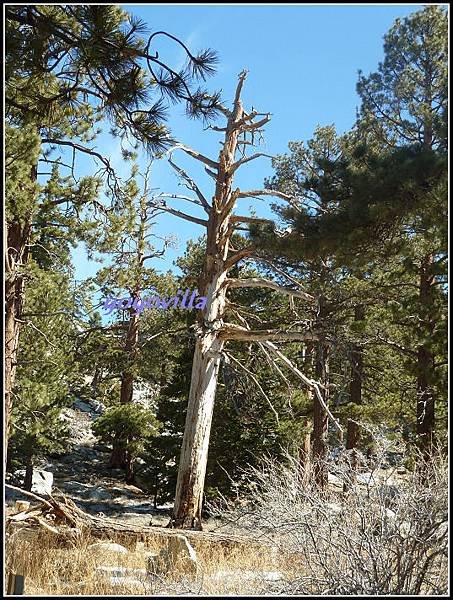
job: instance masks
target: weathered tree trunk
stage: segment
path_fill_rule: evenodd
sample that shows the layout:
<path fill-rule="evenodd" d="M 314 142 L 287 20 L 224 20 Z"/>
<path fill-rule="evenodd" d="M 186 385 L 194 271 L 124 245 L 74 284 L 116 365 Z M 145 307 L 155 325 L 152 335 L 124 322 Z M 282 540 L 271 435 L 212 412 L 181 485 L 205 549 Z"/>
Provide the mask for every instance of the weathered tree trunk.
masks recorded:
<path fill-rule="evenodd" d="M 255 136 L 270 119 L 269 115 L 252 110 L 249 114 L 244 111 L 240 97 L 246 73 L 240 74 L 232 111 L 220 105 L 220 109 L 227 119 L 226 127 L 212 127 L 218 131 L 225 132 L 224 141 L 217 162 L 184 145 L 179 144 L 174 148 L 180 148 L 189 155 L 204 164 L 207 172 L 216 182 L 215 193 L 210 204 L 187 173 L 170 160 L 172 166 L 184 181 L 185 185 L 195 193 L 197 201 L 178 194 L 171 196 L 201 205 L 210 218 L 203 220 L 160 203 L 159 208 L 186 220 L 202 225 L 207 231 L 205 259 L 198 292 L 207 299 L 203 312 L 199 313 L 195 334 L 196 339 L 185 427 L 179 465 L 174 508 L 168 527 L 201 529 L 201 513 L 210 434 L 219 367 L 224 343 L 229 340 L 257 341 L 266 345 L 310 388 L 317 387 L 311 380 L 303 375 L 269 340 L 274 339 L 280 340 L 289 339 L 305 341 L 318 338 L 310 331 L 252 330 L 248 327 L 223 321 L 227 287 L 266 287 L 287 295 L 299 297 L 311 302 L 315 299 L 305 292 L 282 286 L 263 278 L 254 278 L 250 280 L 232 279 L 227 278 L 228 271 L 240 260 L 252 255 L 254 250 L 252 246 L 239 249 L 230 247 L 230 239 L 236 229 L 244 229 L 239 224 L 263 222 L 263 219 L 232 214 L 237 198 L 255 198 L 259 196 L 273 196 L 292 201 L 292 197 L 276 190 L 257 190 L 243 191 L 232 188 L 234 173 L 242 165 L 264 155 L 259 152 L 246 157 L 246 147 L 254 145 Z M 238 161 L 236 156 L 238 147 L 242 153 Z"/>
<path fill-rule="evenodd" d="M 240 96 L 244 76 L 237 88 L 234 109 L 228 118 L 223 146 L 218 159 L 215 194 L 207 225 L 207 245 L 203 271 L 200 281 L 199 292 L 207 298 L 205 309 L 199 316 L 196 333 L 196 338 L 186 419 L 178 473 L 173 513 L 169 527 L 201 529 L 201 512 L 211 426 L 221 355 L 224 342 L 218 335 L 222 326 L 225 307 L 227 268 L 227 261 L 231 231 L 229 227 L 231 214 L 235 203 L 232 187 L 236 151 L 239 130 L 235 123 L 242 118 L 243 112 Z"/>
<path fill-rule="evenodd" d="M 320 489 L 325 489 L 328 481 L 328 476 L 326 464 L 327 452 L 328 416 L 327 412 L 315 394 L 314 398 L 313 415 L 313 464 L 315 480 Z M 325 404 L 328 405 L 329 399 L 329 346 L 322 341 L 316 343 L 315 368 L 315 374 L 316 378 L 324 387 L 320 390 Z M 320 295 L 318 317 L 319 321 L 322 325 L 327 312 L 325 298 Z"/>
<path fill-rule="evenodd" d="M 28 455 L 27 457 L 25 474 L 24 483 L 24 489 L 31 492 L 33 480 L 33 472 L 34 468 L 33 463 L 33 457 L 32 455 Z"/>
<path fill-rule="evenodd" d="M 363 355 L 363 350 L 360 344 L 354 344 L 351 353 L 351 379 L 349 389 L 350 402 L 358 407 L 362 402 Z M 350 482 L 344 482 L 343 488 L 346 492 L 349 487 L 349 483 L 355 481 L 355 474 L 358 467 L 358 455 L 357 448 L 360 442 L 360 427 L 355 418 L 353 419 L 348 419 L 347 426 L 347 433 L 346 450 L 350 451 L 352 472 Z M 363 305 L 356 305 L 354 312 L 354 321 L 360 321 L 364 319 L 364 309 Z"/>
<path fill-rule="evenodd" d="M 125 476 L 126 483 L 130 483 L 131 484 L 135 482 L 134 461 L 134 457 L 129 453 L 131 452 L 126 451 L 125 454 L 125 464 L 126 478 Z"/>
<path fill-rule="evenodd" d="M 33 208 L 31 208 L 21 221 L 20 217 L 7 224 L 5 235 L 6 248 L 5 253 L 5 272 L 6 276 L 5 287 L 5 416 L 4 439 L 4 452 L 5 462 L 7 462 L 8 441 L 11 433 L 11 416 L 13 404 L 13 390 L 15 382 L 21 320 L 23 310 L 25 289 L 24 270 L 29 254 L 29 245 L 32 227 L 32 218 Z M 37 180 L 37 165 L 32 165 L 30 172 L 30 179 L 34 184 Z"/>
<path fill-rule="evenodd" d="M 417 352 L 417 424 L 416 429 L 419 447 L 424 457 L 428 457 L 435 441 L 435 396 L 433 387 L 434 379 L 434 355 L 429 346 L 429 340 L 434 330 L 434 322 L 432 318 L 433 306 L 433 286 L 435 278 L 432 272 L 434 260 L 433 254 L 423 257 L 420 270 L 419 297 L 421 310 L 420 319 L 420 332 L 424 340 L 419 346 Z"/>
<path fill-rule="evenodd" d="M 17 222 L 13 222 L 8 225 L 7 235 L 5 298 L 5 420 L 4 437 L 5 459 L 6 459 L 11 426 L 11 417 L 13 401 L 13 390 L 15 382 L 20 329 L 24 298 L 24 277 L 23 268 L 27 262 L 28 256 L 28 244 L 30 233 L 30 224 L 23 225 Z"/>
<path fill-rule="evenodd" d="M 312 431 L 309 429 L 312 424 L 308 422 L 306 431 L 303 434 L 302 443 L 299 449 L 299 470 L 302 481 L 306 481 L 309 479 L 311 467 L 311 441 Z M 308 393 L 311 398 L 313 398 L 313 394 L 312 390 L 308 390 Z"/>
<path fill-rule="evenodd" d="M 360 344 L 354 344 L 351 354 L 351 365 L 350 398 L 350 402 L 358 407 L 362 402 L 362 389 L 363 367 L 363 350 Z M 346 449 L 351 451 L 353 468 L 357 467 L 357 454 L 356 449 L 360 440 L 360 431 L 358 423 L 354 420 L 348 420 L 347 431 L 347 438 Z M 354 321 L 362 321 L 364 318 L 364 309 L 363 305 L 356 305 L 354 313 Z"/>
<path fill-rule="evenodd" d="M 138 340 L 138 329 L 139 314 L 131 314 L 125 344 L 125 351 L 127 355 L 127 361 L 132 362 L 136 352 Z M 132 402 L 134 377 L 130 370 L 126 370 L 122 372 L 121 378 L 120 403 L 125 404 Z M 114 442 L 109 464 L 110 468 L 115 468 L 128 469 L 128 462 L 125 449 L 122 448 L 120 443 Z"/>

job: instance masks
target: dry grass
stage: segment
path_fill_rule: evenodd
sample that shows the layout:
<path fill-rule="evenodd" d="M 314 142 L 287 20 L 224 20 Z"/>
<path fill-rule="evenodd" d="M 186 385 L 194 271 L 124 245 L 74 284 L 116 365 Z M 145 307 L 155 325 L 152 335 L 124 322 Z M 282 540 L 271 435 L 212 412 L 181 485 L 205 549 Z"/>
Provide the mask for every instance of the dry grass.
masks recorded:
<path fill-rule="evenodd" d="M 90 544 L 99 541 L 88 537 L 81 538 L 71 547 L 55 547 L 55 537 L 45 532 L 40 532 L 29 539 L 18 537 L 7 542 L 7 570 L 25 575 L 25 595 L 35 596 L 44 595 L 123 595 L 208 594 L 213 595 L 258 593 L 267 584 L 264 573 L 277 571 L 284 575 L 291 575 L 296 565 L 292 556 L 277 555 L 273 549 L 257 545 L 234 545 L 227 547 L 220 543 L 209 541 L 199 541 L 194 544 L 199 564 L 199 575 L 193 579 L 187 579 L 182 574 L 173 572 L 164 577 L 151 577 L 145 572 L 148 552 L 158 553 L 165 542 L 164 538 L 150 537 L 145 542 L 139 543 L 126 554 L 119 554 L 89 548 Z M 100 566 L 130 569 L 127 581 L 118 578 L 112 583 L 112 574 L 104 576 L 95 569 Z"/>

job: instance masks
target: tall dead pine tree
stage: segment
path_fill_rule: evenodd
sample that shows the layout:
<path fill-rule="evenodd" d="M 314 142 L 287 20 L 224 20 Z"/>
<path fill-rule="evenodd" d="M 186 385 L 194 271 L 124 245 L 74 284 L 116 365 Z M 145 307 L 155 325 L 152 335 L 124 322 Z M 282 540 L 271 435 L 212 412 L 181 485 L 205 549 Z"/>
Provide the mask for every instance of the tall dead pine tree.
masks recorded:
<path fill-rule="evenodd" d="M 181 195 L 164 195 L 197 204 L 203 208 L 207 215 L 207 219 L 200 219 L 170 207 L 164 201 L 159 204 L 160 209 L 205 227 L 207 240 L 204 264 L 198 287 L 199 293 L 207 298 L 205 309 L 200 311 L 195 332 L 196 339 L 185 427 L 181 452 L 173 513 L 169 527 L 201 529 L 201 512 L 211 426 L 220 361 L 225 343 L 229 340 L 258 342 L 269 350 L 309 387 L 313 388 L 319 398 L 324 402 L 318 384 L 305 376 L 281 353 L 271 340 L 314 340 L 317 336 L 310 330 L 285 332 L 269 329 L 253 331 L 247 326 L 224 322 L 226 296 L 228 288 L 249 287 L 267 287 L 284 294 L 299 297 L 311 302 L 315 299 L 303 291 L 281 286 L 270 280 L 260 278 L 234 279 L 228 277 L 229 270 L 240 260 L 253 255 L 253 248 L 235 249 L 231 247 L 231 236 L 240 225 L 264 220 L 233 214 L 237 199 L 273 196 L 291 202 L 292 198 L 286 194 L 270 190 L 241 191 L 233 186 L 234 174 L 242 165 L 266 155 L 260 152 L 245 156 L 246 147 L 254 145 L 254 137 L 270 119 L 270 114 L 245 111 L 241 101 L 241 93 L 247 72 L 242 72 L 239 76 L 232 111 L 221 105 L 220 109 L 226 120 L 226 126 L 211 128 L 224 134 L 224 140 L 217 160 L 213 160 L 182 144 L 175 146 L 205 165 L 206 172 L 215 180 L 215 192 L 210 204 L 187 173 L 170 159 L 170 163 L 190 190 L 195 194 L 194 198 Z"/>

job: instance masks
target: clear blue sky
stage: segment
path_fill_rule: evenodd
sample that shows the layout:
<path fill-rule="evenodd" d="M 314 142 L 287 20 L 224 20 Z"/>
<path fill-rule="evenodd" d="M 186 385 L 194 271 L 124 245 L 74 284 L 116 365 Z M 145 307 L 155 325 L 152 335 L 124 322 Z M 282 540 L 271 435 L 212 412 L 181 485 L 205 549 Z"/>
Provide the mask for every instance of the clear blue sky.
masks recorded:
<path fill-rule="evenodd" d="M 383 37 L 397 17 L 404 17 L 421 8 L 422 4 L 379 5 L 128 5 L 122 7 L 147 23 L 151 31 L 164 30 L 184 41 L 194 52 L 209 47 L 217 51 L 220 59 L 217 74 L 206 82 L 210 90 L 222 89 L 225 104 L 231 100 L 239 72 L 244 68 L 250 70 L 242 98 L 246 107 L 252 105 L 261 112 L 271 112 L 273 116 L 265 131 L 265 145 L 259 150 L 273 155 L 286 152 L 288 141 L 309 139 L 317 125 L 334 124 L 340 133 L 352 127 L 359 102 L 355 89 L 359 69 L 367 73 L 376 69 L 383 56 Z M 221 134 L 203 130 L 202 122 L 187 120 L 183 107 L 178 105 L 170 110 L 169 124 L 176 139 L 210 156 L 217 157 Z M 166 257 L 152 265 L 159 270 L 174 269 L 172 262 L 183 253 L 188 239 L 197 238 L 203 233 L 202 228 L 168 214 L 161 217 L 156 232 L 160 235 L 177 235 L 180 248 L 168 251 Z M 262 187 L 264 178 L 272 173 L 269 159 L 262 158 L 244 167 L 236 183 L 243 189 Z M 152 186 L 164 192 L 178 192 L 176 175 L 165 161 L 157 161 L 153 166 Z M 212 196 L 212 180 L 203 173 L 196 162 L 179 151 L 174 153 L 174 159 L 194 176 L 208 197 Z M 117 142 L 104 135 L 96 143 L 99 151 L 111 157 L 113 163 L 122 175 L 127 176 L 129 167 L 122 163 Z M 183 53 L 176 45 L 158 41 L 155 48 L 159 50 L 159 57 L 169 65 L 182 66 Z M 88 262 L 83 250 L 79 248 L 74 253 L 77 280 L 93 274 L 100 265 Z M 242 199 L 241 214 L 247 213 L 251 202 Z M 143 154 L 139 161 L 142 168 L 148 162 Z M 257 213 L 262 214 L 264 209 L 257 205 Z M 172 200 L 172 205 L 178 208 L 178 200 Z M 80 162 L 82 171 L 87 163 Z"/>

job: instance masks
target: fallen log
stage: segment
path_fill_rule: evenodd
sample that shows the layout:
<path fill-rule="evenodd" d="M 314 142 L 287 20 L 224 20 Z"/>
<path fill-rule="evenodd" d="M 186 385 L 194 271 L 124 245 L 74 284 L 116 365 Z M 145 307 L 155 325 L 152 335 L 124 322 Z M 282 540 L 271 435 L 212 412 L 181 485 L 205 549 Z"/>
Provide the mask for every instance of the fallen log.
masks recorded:
<path fill-rule="evenodd" d="M 139 541 L 145 541 L 150 537 L 159 537 L 167 539 L 172 536 L 183 534 L 192 542 L 210 541 L 230 546 L 236 544 L 245 544 L 249 545 L 253 542 L 249 538 L 237 535 L 207 531 L 172 529 L 164 527 L 127 524 L 107 517 L 99 517 L 88 514 L 75 505 L 72 500 L 63 495 L 51 496 L 45 499 L 10 485 L 6 484 L 10 488 L 21 492 L 40 503 L 41 507 L 33 506 L 19 514 L 7 516 L 6 521 L 7 530 L 10 527 L 18 533 L 17 528 L 20 524 L 29 534 L 32 529 L 39 530 L 40 527 L 46 531 L 55 533 L 60 542 L 62 537 L 73 537 L 72 533 L 79 532 L 96 538 L 107 539 L 120 539 L 129 546 L 134 546 Z M 261 545 L 270 545 L 265 540 Z M 45 521 L 51 519 L 51 524 Z"/>

